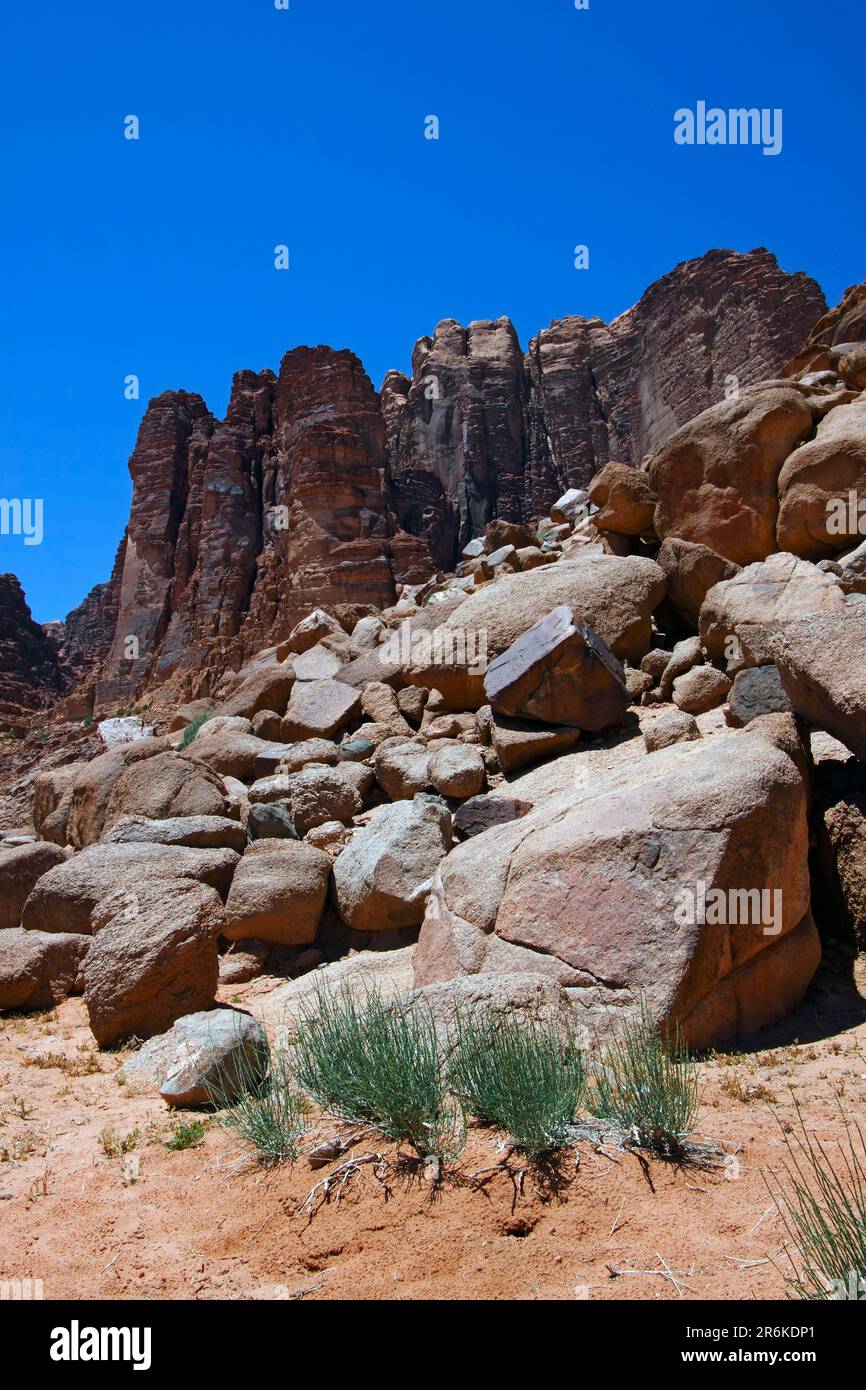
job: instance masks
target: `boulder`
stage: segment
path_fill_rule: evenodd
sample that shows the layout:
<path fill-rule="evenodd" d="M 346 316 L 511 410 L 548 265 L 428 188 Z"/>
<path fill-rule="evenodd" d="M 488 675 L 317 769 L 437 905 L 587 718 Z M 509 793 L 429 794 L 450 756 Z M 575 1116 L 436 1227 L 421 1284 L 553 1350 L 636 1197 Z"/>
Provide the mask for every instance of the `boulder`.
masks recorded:
<path fill-rule="evenodd" d="M 54 844 L 42 842 L 33 842 L 10 848 L 0 844 L 0 930 L 19 928 L 24 904 L 38 880 L 51 869 L 67 860 L 69 853 Z"/>
<path fill-rule="evenodd" d="M 277 650 L 278 657 L 292 653 L 304 653 L 327 637 L 339 637 L 343 635 L 343 628 L 337 620 L 321 608 L 315 608 L 305 618 L 295 625 L 285 642 Z"/>
<path fill-rule="evenodd" d="M 702 736 L 701 731 L 693 715 L 680 709 L 670 709 L 663 712 L 643 729 L 643 737 L 647 752 L 651 753 L 680 742 L 698 741 Z"/>
<path fill-rule="evenodd" d="M 431 752 L 427 767 L 429 779 L 436 791 L 445 797 L 461 800 L 476 796 L 483 788 L 486 778 L 485 765 L 480 750 L 476 747 L 455 741 L 437 745 Z"/>
<path fill-rule="evenodd" d="M 226 903 L 223 936 L 232 941 L 250 938 L 291 946 L 305 944 L 314 941 L 327 895 L 331 864 L 327 855 L 307 844 L 287 839 L 265 839 L 250 845 L 237 868 Z"/>
<path fill-rule="evenodd" d="M 51 870 L 39 879 L 25 903 L 22 915 L 22 926 L 29 930 L 91 934 L 96 928 L 98 905 L 121 886 L 132 898 L 144 884 L 165 882 L 173 887 L 178 880 L 190 880 L 212 888 L 222 897 L 226 896 L 239 856 L 229 849 L 198 849 L 157 844 L 133 843 L 129 844 L 100 844 L 89 847 Z"/>
<path fill-rule="evenodd" d="M 177 708 L 171 718 L 169 724 L 169 733 L 182 732 L 196 720 L 203 717 L 208 720 L 216 708 L 214 700 L 202 698 L 187 703 Z"/>
<path fill-rule="evenodd" d="M 164 819 L 148 819 L 141 816 L 125 816 L 116 821 L 102 837 L 102 843 L 115 845 L 142 844 L 185 846 L 196 849 L 228 849 L 242 854 L 247 844 L 247 832 L 238 821 L 215 815 L 197 815 L 193 816 L 177 816 Z"/>
<path fill-rule="evenodd" d="M 748 730 L 675 745 L 595 776 L 580 787 L 546 798 L 521 820 L 460 843 L 440 864 L 414 958 L 416 986 L 472 975 L 534 971 L 564 986 L 587 1026 L 602 1026 L 612 1007 L 621 1018 L 645 999 L 659 1025 L 679 1025 L 692 1048 L 710 1047 L 775 1020 L 800 1000 L 817 966 L 821 951 L 809 911 L 807 793 L 799 768 L 769 736 Z"/>
<path fill-rule="evenodd" d="M 0 933 L 0 1011 L 49 1010 L 62 1002 L 73 990 L 90 943 L 88 939 L 77 934 L 60 932 L 48 933 L 11 928 Z"/>
<path fill-rule="evenodd" d="M 353 764 L 339 764 L 334 767 L 317 764 L 307 764 L 298 772 L 285 775 L 281 774 L 258 781 L 251 786 L 249 793 L 251 804 L 279 802 L 286 810 L 299 836 L 304 836 L 308 830 L 328 820 L 350 821 L 363 810 L 363 796 L 357 780 L 352 774 Z M 362 774 L 369 778 L 369 770 L 364 769 Z"/>
<path fill-rule="evenodd" d="M 127 767 L 116 782 L 107 803 L 103 819 L 103 832 L 121 818 L 136 816 L 159 820 L 172 818 L 205 816 L 224 817 L 227 809 L 225 790 L 221 778 L 210 768 L 192 758 L 166 752 Z"/>
<path fill-rule="evenodd" d="M 571 608 L 562 604 L 532 626 L 488 666 L 484 679 L 485 697 L 496 714 L 540 721 L 546 724 L 571 725 L 595 732 L 619 721 L 627 708 L 628 698 L 622 666 L 585 622 L 575 624 Z"/>
<path fill-rule="evenodd" d="M 270 943 L 253 940 L 248 940 L 239 944 L 235 943 L 219 958 L 219 986 L 232 986 L 249 982 L 262 975 L 271 948 Z"/>
<path fill-rule="evenodd" d="M 452 844 L 450 816 L 446 808 L 434 798 L 417 797 L 411 801 L 398 801 L 375 810 L 368 823 L 356 832 L 333 866 L 335 898 L 340 915 L 349 927 L 359 931 L 381 931 L 420 925 L 424 915 L 424 907 L 436 868 Z"/>
<path fill-rule="evenodd" d="M 656 495 L 645 472 L 627 465 L 609 461 L 593 477 L 588 489 L 590 502 L 599 509 L 593 520 L 597 528 L 623 536 L 636 537 L 652 529 L 656 502 Z"/>
<path fill-rule="evenodd" d="M 817 761 L 814 776 L 815 822 L 817 827 L 816 850 L 813 866 L 815 877 L 814 903 L 819 925 L 829 934 L 837 935 L 841 924 L 847 929 L 860 951 L 866 950 L 866 769 L 859 760 L 850 758 L 844 761 L 830 759 Z"/>
<path fill-rule="evenodd" d="M 673 701 L 680 710 L 693 715 L 702 713 L 724 703 L 732 684 L 730 678 L 722 672 L 709 665 L 703 665 L 692 669 L 675 680 L 673 688 Z"/>
<path fill-rule="evenodd" d="M 866 396 L 838 406 L 819 423 L 815 438 L 794 450 L 785 463 L 779 476 L 779 511 L 776 536 L 778 548 L 812 560 L 833 556 L 860 542 L 866 532 L 866 516 L 858 510 L 858 501 L 866 496 Z"/>
<path fill-rule="evenodd" d="M 710 407 L 674 433 L 649 464 L 649 479 L 658 496 L 654 526 L 661 541 L 674 537 L 708 546 L 722 557 L 742 566 L 761 560 L 776 549 L 777 484 L 784 461 L 811 433 L 814 419 L 804 390 L 795 385 L 773 382 L 741 390 L 738 397 Z"/>
<path fill-rule="evenodd" d="M 309 763 L 334 765 L 339 761 L 340 747 L 331 740 L 320 738 L 312 738 L 289 745 L 283 745 L 283 755 L 276 770 L 279 774 L 287 774 L 299 771 Z"/>
<path fill-rule="evenodd" d="M 108 804 L 117 783 L 127 769 L 138 763 L 163 754 L 170 750 L 166 739 L 141 739 L 108 751 L 89 762 L 80 765 L 72 784 L 67 827 L 68 841 L 77 849 L 98 841 L 103 831 Z"/>
<path fill-rule="evenodd" d="M 220 714 L 227 717 L 238 716 L 250 719 L 260 711 L 267 710 L 282 714 L 285 710 L 295 679 L 294 665 L 292 661 L 286 661 L 253 670 L 219 706 Z"/>
<path fill-rule="evenodd" d="M 73 788 L 79 776 L 88 765 L 84 762 L 75 762 L 39 773 L 34 780 L 32 816 L 35 829 L 43 839 L 62 847 L 68 845 L 68 824 L 71 808 Z"/>
<path fill-rule="evenodd" d="M 217 937 L 223 926 L 223 904 L 215 890 L 195 881 L 166 879 L 137 881 L 134 892 L 125 887 L 116 889 L 100 902 L 94 913 L 94 936 L 84 964 L 84 997 L 92 1030 L 100 1047 L 110 1046 L 130 1037 L 145 1039 L 168 1030 L 179 1017 L 209 1008 L 213 1004 L 218 981 Z"/>
<path fill-rule="evenodd" d="M 365 687 L 361 699 L 362 712 L 370 722 L 390 727 L 395 734 L 411 735 L 412 731 L 410 725 L 401 712 L 397 693 L 389 686 L 383 682 L 373 681 Z"/>
<path fill-rule="evenodd" d="M 296 680 L 328 680 L 337 676 L 344 662 L 341 656 L 321 643 L 317 643 L 293 659 Z"/>
<path fill-rule="evenodd" d="M 671 537 L 659 549 L 656 560 L 668 579 L 668 600 L 675 610 L 693 627 L 697 627 L 701 608 L 708 591 L 717 584 L 734 577 L 739 571 L 739 566 L 719 555 L 708 546 Z"/>
<path fill-rule="evenodd" d="M 852 603 L 840 612 L 807 617 L 788 624 L 771 642 L 771 655 L 779 671 L 783 686 L 794 711 L 806 721 L 832 734 L 862 760 L 866 760 L 866 606 Z"/>
<path fill-rule="evenodd" d="M 249 840 L 270 839 L 299 839 L 298 835 L 289 811 L 285 806 L 277 803 L 256 803 L 250 806 L 246 827 Z"/>
<path fill-rule="evenodd" d="M 530 721 L 515 719 L 492 713 L 490 719 L 490 739 L 502 771 L 507 774 L 541 760 L 554 757 L 571 750 L 580 737 L 580 730 L 574 727 L 558 726 L 546 726 Z"/>
<path fill-rule="evenodd" d="M 269 1047 L 264 1029 L 246 1012 L 229 1008 L 217 1008 L 186 1015 L 178 1019 L 167 1032 L 149 1039 L 123 1064 L 116 1076 L 123 1081 L 127 1094 L 158 1093 L 170 1106 L 188 1108 L 207 1105 L 215 1092 L 220 1102 L 229 1103 L 239 1092 L 248 1090 L 265 1077 L 269 1059 Z"/>
<path fill-rule="evenodd" d="M 282 716 L 277 712 L 270 710 L 262 710 L 253 716 L 251 724 L 251 732 L 255 737 L 272 743 L 281 741 L 281 732 Z"/>
<path fill-rule="evenodd" d="M 704 658 L 700 637 L 689 637 L 676 643 L 661 674 L 658 687 L 659 695 L 663 701 L 670 699 L 677 679 L 695 667 L 703 664 Z"/>
<path fill-rule="evenodd" d="M 617 658 L 637 664 L 650 646 L 651 616 L 666 592 L 666 579 L 656 564 L 644 557 L 616 557 L 596 552 L 499 579 L 468 596 L 435 632 L 414 636 L 405 673 L 408 683 L 441 691 L 449 709 L 476 709 L 484 703 L 484 676 L 487 664 L 506 651 L 526 631 L 560 605 L 567 605 L 573 613 L 588 624 Z"/>
<path fill-rule="evenodd" d="M 283 723 L 283 738 L 288 742 L 316 737 L 331 739 L 359 713 L 361 702 L 359 691 L 341 681 L 326 679 L 298 682 L 293 689 Z"/>
<path fill-rule="evenodd" d="M 432 1017 L 442 1052 L 447 1057 L 455 1042 L 459 1022 L 472 1017 L 509 1023 L 515 1019 L 526 1026 L 534 1025 L 558 1031 L 564 1038 L 573 1036 L 578 1017 L 566 990 L 559 984 L 536 973 L 527 972 L 499 975 L 486 974 L 462 977 L 416 989 L 400 997 L 399 1003 L 403 1008 L 420 1010 L 423 1016 Z"/>
<path fill-rule="evenodd" d="M 764 666 L 747 668 L 738 672 L 734 679 L 725 711 L 726 722 L 733 727 L 744 727 L 754 719 L 767 714 L 780 713 L 790 713 L 792 708 L 784 689 L 778 669 L 774 664 Z"/>
<path fill-rule="evenodd" d="M 407 740 L 402 742 L 384 744 L 378 748 L 373 758 L 373 767 L 377 782 L 391 801 L 409 800 L 417 793 L 426 790 L 430 785 L 428 765 L 429 755 L 426 744 L 416 740 Z"/>
<path fill-rule="evenodd" d="M 779 552 L 760 562 L 747 566 L 731 579 L 720 583 L 708 591 L 700 616 L 701 640 L 712 658 L 731 657 L 731 637 L 738 639 L 734 645 L 745 651 L 751 665 L 767 664 L 770 660 L 770 638 L 788 623 L 809 614 L 841 612 L 845 606 L 845 595 L 834 577 L 809 562 L 785 552 Z"/>

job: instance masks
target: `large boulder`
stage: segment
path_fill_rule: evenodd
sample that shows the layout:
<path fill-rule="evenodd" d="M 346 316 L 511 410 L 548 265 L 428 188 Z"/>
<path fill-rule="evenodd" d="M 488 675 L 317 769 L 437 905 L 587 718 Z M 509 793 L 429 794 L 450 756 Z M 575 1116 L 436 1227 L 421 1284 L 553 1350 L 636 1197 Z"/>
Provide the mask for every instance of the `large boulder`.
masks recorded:
<path fill-rule="evenodd" d="M 697 627 L 700 610 L 708 591 L 715 585 L 732 578 L 739 572 L 739 566 L 719 555 L 706 545 L 669 537 L 660 548 L 655 560 L 668 578 L 668 602 L 693 627 Z"/>
<path fill-rule="evenodd" d="M 432 797 L 419 796 L 410 801 L 400 801 L 378 808 L 364 827 L 360 828 L 335 862 L 333 869 L 335 896 L 340 915 L 349 927 L 361 931 L 379 931 L 420 925 L 436 868 L 452 844 L 450 816 L 445 806 Z"/>
<path fill-rule="evenodd" d="M 368 770 L 362 771 L 360 781 L 353 773 L 353 764 L 339 764 L 333 767 L 319 764 L 306 764 L 300 771 L 286 775 L 280 774 L 254 782 L 249 793 L 251 803 L 278 803 L 284 806 L 300 837 L 316 826 L 332 820 L 348 822 L 363 810 L 363 795 L 361 789 L 365 780 L 371 778 Z"/>
<path fill-rule="evenodd" d="M 88 939 L 77 934 L 32 932 L 15 928 L 0 932 L 0 1011 L 52 1009 L 72 992 L 90 943 Z"/>
<path fill-rule="evenodd" d="M 558 1031 L 564 1039 L 573 1033 L 577 1019 L 567 992 L 561 985 L 536 973 L 528 971 L 498 976 L 490 974 L 466 976 L 416 989 L 402 996 L 399 1003 L 406 1009 L 418 1009 L 423 1017 L 432 1018 L 440 1045 L 446 1057 L 454 1045 L 460 1024 L 471 1017 L 507 1024 L 515 1020 L 528 1026 L 536 1025 Z"/>
<path fill-rule="evenodd" d="M 262 739 L 252 733 L 250 721 L 242 716 L 217 716 L 203 726 L 190 746 L 192 756 L 220 775 L 242 779 L 265 776 L 274 771 L 289 750 L 283 742 Z"/>
<path fill-rule="evenodd" d="M 589 485 L 588 493 L 590 502 L 600 509 L 593 519 L 597 529 L 625 536 L 639 536 L 653 528 L 656 495 L 645 472 L 624 464 L 610 461 L 596 473 Z"/>
<path fill-rule="evenodd" d="M 86 764 L 80 764 L 72 784 L 67 826 L 68 842 L 77 849 L 98 841 L 104 828 L 108 805 L 117 783 L 125 771 L 134 765 L 165 753 L 169 747 L 165 739 L 150 738 L 139 740 L 107 751 Z"/>
<path fill-rule="evenodd" d="M 220 714 L 226 716 L 239 716 L 251 719 L 258 711 L 269 710 L 282 714 L 285 710 L 295 679 L 294 667 L 291 659 L 283 662 L 253 670 L 220 706 Z"/>
<path fill-rule="evenodd" d="M 19 927 L 24 904 L 38 880 L 51 869 L 65 862 L 69 853 L 52 843 L 36 842 L 9 848 L 0 845 L 0 930 Z"/>
<path fill-rule="evenodd" d="M 649 468 L 649 479 L 658 496 L 654 527 L 662 542 L 672 537 L 706 545 L 728 560 L 744 566 L 764 558 L 776 549 L 777 487 L 780 470 L 790 454 L 813 430 L 813 416 L 804 390 L 794 385 L 774 382 L 741 390 L 738 397 L 710 407 L 677 431 L 654 457 Z"/>
<path fill-rule="evenodd" d="M 795 712 L 808 722 L 832 734 L 863 761 L 866 757 L 866 604 L 850 602 L 842 611 L 808 617 L 788 624 L 771 642 L 771 655 L 779 671 L 784 689 Z"/>
<path fill-rule="evenodd" d="M 118 1073 L 127 1094 L 158 1093 L 170 1106 L 188 1108 L 204 1106 L 214 1098 L 226 1103 L 263 1080 L 268 1066 L 269 1048 L 264 1028 L 246 1012 L 230 1008 L 218 1008 L 181 1016 L 167 1032 L 149 1039 L 123 1064 Z"/>
<path fill-rule="evenodd" d="M 229 849 L 242 854 L 247 844 L 247 832 L 239 822 L 224 816 L 206 815 L 172 817 L 164 819 L 151 819 L 141 816 L 125 816 L 114 822 L 102 838 L 103 844 L 157 844 L 183 846 L 198 849 Z"/>
<path fill-rule="evenodd" d="M 845 607 L 845 595 L 834 577 L 792 554 L 780 552 L 744 568 L 732 578 L 716 585 L 707 593 L 700 615 L 700 635 L 704 646 L 713 659 L 731 656 L 733 636 L 748 655 L 749 664 L 760 665 L 770 663 L 770 637 L 794 620 L 810 614 L 841 612 Z"/>
<path fill-rule="evenodd" d="M 757 727 L 673 746 L 598 775 L 580 787 L 545 799 L 526 817 L 459 844 L 440 865 L 414 958 L 417 986 L 469 975 L 535 971 L 567 988 L 582 1020 L 601 1026 L 612 1008 L 620 1014 L 637 1008 L 643 996 L 660 1025 L 679 1024 L 690 1046 L 708 1047 L 773 1021 L 798 1002 L 817 967 L 821 948 L 809 912 L 807 797 L 801 772 L 791 757 Z"/>
<path fill-rule="evenodd" d="M 533 625 L 560 605 L 567 605 L 576 617 L 586 622 L 618 659 L 637 664 L 650 646 L 652 613 L 666 593 L 666 579 L 656 563 L 643 557 L 617 557 L 595 552 L 573 559 L 564 559 L 555 564 L 500 578 L 468 596 L 440 627 L 429 633 L 413 634 L 405 675 L 409 683 L 440 691 L 449 709 L 476 709 L 485 703 L 484 676 L 487 665 L 506 650 Z"/>
<path fill-rule="evenodd" d="M 580 736 L 580 730 L 572 726 L 547 726 L 531 721 L 510 718 L 490 712 L 489 719 L 490 740 L 503 773 L 509 774 L 535 763 L 571 751 Z"/>
<path fill-rule="evenodd" d="M 62 847 L 68 844 L 68 825 L 71 808 L 73 789 L 76 781 L 88 764 L 84 762 L 75 762 L 39 773 L 34 780 L 32 813 L 34 828 L 43 839 Z"/>
<path fill-rule="evenodd" d="M 549 724 L 570 725 L 596 732 L 621 720 L 629 703 L 622 666 L 586 622 L 574 622 L 571 608 L 562 604 L 532 626 L 488 666 L 484 681 L 485 697 L 496 714 L 526 718 Z"/>
<path fill-rule="evenodd" d="M 306 944 L 314 941 L 327 895 L 331 864 L 327 855 L 307 844 L 289 839 L 262 839 L 250 845 L 237 868 L 226 903 L 223 935 L 230 940 L 256 939 L 290 946 Z"/>
<path fill-rule="evenodd" d="M 417 793 L 430 787 L 429 768 L 429 754 L 426 744 L 420 740 L 406 740 L 390 742 L 378 748 L 373 758 L 373 767 L 377 781 L 384 792 L 392 801 L 409 800 Z"/>
<path fill-rule="evenodd" d="M 122 817 L 139 816 L 155 819 L 200 816 L 225 816 L 229 808 L 222 779 L 208 767 L 192 758 L 168 752 L 128 766 L 118 779 L 108 800 L 102 826 L 107 829 Z"/>
<path fill-rule="evenodd" d="M 324 679 L 298 682 L 293 689 L 282 725 L 283 738 L 289 742 L 317 737 L 331 739 L 350 722 L 360 711 L 361 699 L 359 691 L 339 680 Z"/>
<path fill-rule="evenodd" d="M 794 451 L 786 461 L 779 478 L 779 513 L 777 525 L 777 543 L 779 548 L 813 560 L 829 557 L 858 544 L 866 531 L 866 517 L 858 509 L 858 502 L 866 496 L 866 396 L 849 403 L 837 406 L 819 424 L 815 438 Z"/>
<path fill-rule="evenodd" d="M 476 796 L 483 788 L 486 778 L 485 764 L 480 749 L 476 746 L 450 740 L 433 745 L 428 764 L 429 779 L 436 791 L 445 797 L 460 800 Z"/>
<path fill-rule="evenodd" d="M 217 937 L 223 926 L 223 903 L 214 889 L 188 879 L 139 881 L 133 890 L 118 888 L 99 903 L 94 915 L 94 936 L 84 964 L 84 996 L 92 1031 L 100 1046 L 110 1046 L 132 1036 L 145 1039 L 168 1030 L 181 1016 L 211 1008 L 218 983 Z"/>
<path fill-rule="evenodd" d="M 158 844 L 95 844 L 54 868 L 39 879 L 25 903 L 22 915 L 22 926 L 29 930 L 90 934 L 96 930 L 97 906 L 120 886 L 131 895 L 137 893 L 142 884 L 165 882 L 167 894 L 178 880 L 191 880 L 212 888 L 223 898 L 227 893 L 239 856 L 229 849 L 196 849 Z"/>

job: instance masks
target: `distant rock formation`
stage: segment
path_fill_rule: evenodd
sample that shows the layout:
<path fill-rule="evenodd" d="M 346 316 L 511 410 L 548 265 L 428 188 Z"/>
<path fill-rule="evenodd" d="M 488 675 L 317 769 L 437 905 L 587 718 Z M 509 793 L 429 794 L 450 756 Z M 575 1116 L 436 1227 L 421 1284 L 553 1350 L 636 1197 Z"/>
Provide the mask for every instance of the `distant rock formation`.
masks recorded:
<path fill-rule="evenodd" d="M 610 458 L 634 466 L 701 410 L 724 399 L 731 377 L 744 386 L 778 375 L 812 332 L 826 335 L 831 319 L 819 287 L 807 275 L 783 273 L 763 248 L 744 254 L 718 250 L 679 266 L 651 287 L 636 306 L 608 325 L 599 319 L 565 318 L 539 333 L 525 354 L 507 317 L 463 326 L 447 319 L 415 346 L 411 377 L 390 371 L 377 395 L 357 356 L 346 350 L 300 347 L 286 354 L 278 371 L 238 372 L 225 419 L 216 420 L 198 394 L 169 391 L 149 402 L 129 464 L 134 486 L 130 518 L 109 582 L 97 586 L 54 635 L 32 687 L 37 704 L 51 668 L 50 689 L 77 687 L 75 711 L 127 704 L 143 691 L 168 682 L 181 699 L 209 694 L 218 676 L 284 636 L 316 604 L 353 615 L 394 602 L 400 584 L 424 582 L 434 570 L 453 570 L 462 547 L 492 521 L 533 522 L 569 487 L 583 487 Z M 25 623 L 6 684 L 23 699 L 32 633 Z"/>
<path fill-rule="evenodd" d="M 56 646 L 52 636 L 33 620 L 19 581 L 13 574 L 0 574 L 0 730 L 19 729 L 29 727 L 34 712 L 57 700 L 64 690 L 67 682 L 61 667 Z"/>

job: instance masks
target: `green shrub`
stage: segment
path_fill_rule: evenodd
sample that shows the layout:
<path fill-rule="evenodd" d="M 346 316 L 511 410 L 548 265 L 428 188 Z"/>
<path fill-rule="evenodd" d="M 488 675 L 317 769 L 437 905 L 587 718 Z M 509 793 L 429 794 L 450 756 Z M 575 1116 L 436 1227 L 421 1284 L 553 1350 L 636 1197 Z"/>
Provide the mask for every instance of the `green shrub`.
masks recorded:
<path fill-rule="evenodd" d="M 506 1131 L 516 1147 L 536 1159 L 568 1143 L 576 1113 L 585 1092 L 585 1069 L 582 1055 L 573 1034 L 535 1022 L 522 1022 L 514 1015 L 499 1017 L 478 1013 L 457 1016 L 455 1023 L 455 1044 L 450 1063 L 451 1084 L 469 1113 Z"/>
<path fill-rule="evenodd" d="M 661 1037 L 644 1003 L 640 1018 L 626 1026 L 603 1050 L 603 1061 L 596 1077 L 592 1107 L 595 1114 L 614 1124 L 636 1144 L 667 1156 L 675 1156 L 682 1152 L 684 1141 L 693 1128 L 698 1106 L 697 1072 L 689 1056 L 677 1038 L 671 1042 Z"/>
<path fill-rule="evenodd" d="M 260 1162 L 267 1166 L 293 1161 L 297 1156 L 298 1146 L 307 1126 L 303 1100 L 294 1086 L 285 1052 L 271 1054 L 269 1069 L 263 1073 L 260 1061 L 242 1052 L 233 1057 L 229 1070 L 219 1073 L 207 1089 L 210 1102 L 219 1110 L 218 1123 L 254 1148 Z"/>
<path fill-rule="evenodd" d="M 190 1121 L 177 1124 L 170 1138 L 165 1141 L 165 1147 L 172 1151 L 181 1151 L 198 1146 L 204 1137 L 205 1127 L 201 1121 Z"/>
<path fill-rule="evenodd" d="M 345 991 L 331 997 L 322 990 L 300 1020 L 294 1067 L 299 1084 L 329 1113 L 354 1123 L 370 1125 L 394 1142 L 408 1141 L 419 1156 L 454 1157 L 462 1147 L 464 1128 L 459 1110 L 448 1093 L 434 1022 L 429 1009 L 385 1002 L 373 988 L 361 1002 Z"/>
<path fill-rule="evenodd" d="M 178 746 L 179 750 L 183 750 L 190 746 L 195 739 L 202 726 L 208 721 L 211 716 L 205 713 L 194 716 L 186 728 Z"/>
<path fill-rule="evenodd" d="M 794 1286 L 807 1301 L 861 1299 L 866 1296 L 866 1145 L 861 1129 L 842 1115 L 846 1138 L 838 1143 L 839 1156 L 833 1160 L 821 1140 L 808 1132 L 798 1108 L 801 1132 L 793 1140 L 785 1133 L 788 1158 L 783 1167 L 788 1181 L 775 1196 L 788 1233 L 802 1258 Z"/>

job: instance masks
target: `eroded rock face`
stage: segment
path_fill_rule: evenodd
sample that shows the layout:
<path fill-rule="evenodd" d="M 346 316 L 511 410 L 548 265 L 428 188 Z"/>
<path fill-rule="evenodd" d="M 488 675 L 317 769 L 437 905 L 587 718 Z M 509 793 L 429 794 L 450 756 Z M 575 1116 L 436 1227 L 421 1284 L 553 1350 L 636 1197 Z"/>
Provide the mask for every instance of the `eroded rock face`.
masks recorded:
<path fill-rule="evenodd" d="M 581 1019 L 596 1024 L 610 1007 L 622 1012 L 643 992 L 659 1022 L 680 1024 L 691 1045 L 708 1046 L 779 1018 L 801 997 L 817 966 L 821 948 L 809 914 L 808 839 L 805 785 L 794 761 L 762 733 L 742 732 L 663 748 L 639 763 L 604 774 L 590 787 L 550 798 L 514 824 L 497 827 L 456 847 L 441 864 L 415 955 L 415 984 L 427 985 L 465 975 L 535 971 L 567 987 Z M 767 918 L 733 924 L 732 891 L 770 889 Z M 700 921 L 699 886 L 725 892 L 725 922 Z"/>
<path fill-rule="evenodd" d="M 1 574 L 0 579 L 0 727 L 21 727 L 31 724 L 34 712 L 53 703 L 64 690 L 66 684 L 55 646 L 40 626 L 34 622 L 19 581 L 13 574 Z"/>

